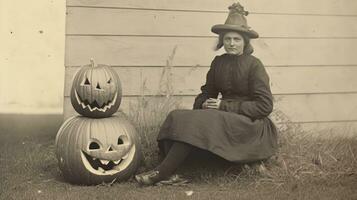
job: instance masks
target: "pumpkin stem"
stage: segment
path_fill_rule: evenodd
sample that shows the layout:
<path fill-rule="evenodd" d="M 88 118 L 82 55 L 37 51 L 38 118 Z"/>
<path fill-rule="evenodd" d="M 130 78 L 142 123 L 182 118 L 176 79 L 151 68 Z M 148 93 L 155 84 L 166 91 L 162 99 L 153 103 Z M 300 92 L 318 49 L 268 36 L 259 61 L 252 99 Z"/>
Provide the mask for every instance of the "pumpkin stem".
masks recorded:
<path fill-rule="evenodd" d="M 94 66 L 94 59 L 92 58 L 90 58 L 90 62 L 92 67 L 94 68 L 95 64 Z"/>

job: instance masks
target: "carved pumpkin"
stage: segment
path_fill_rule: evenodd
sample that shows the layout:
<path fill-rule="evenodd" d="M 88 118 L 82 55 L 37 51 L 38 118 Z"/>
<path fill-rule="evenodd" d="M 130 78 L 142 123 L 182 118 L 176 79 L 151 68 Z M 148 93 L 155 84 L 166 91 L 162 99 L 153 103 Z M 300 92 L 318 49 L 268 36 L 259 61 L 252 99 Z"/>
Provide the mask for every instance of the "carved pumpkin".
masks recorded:
<path fill-rule="evenodd" d="M 104 182 L 120 181 L 125 180 L 135 173 L 140 163 L 141 159 L 140 143 L 135 129 L 122 113 L 107 118 L 95 119 L 79 116 L 73 117 L 64 122 L 56 136 L 56 153 L 60 169 L 65 179 L 72 183 L 83 184 L 98 184 Z"/>
<path fill-rule="evenodd" d="M 83 66 L 76 74 L 74 78 L 71 90 L 71 101 L 72 105 L 77 112 L 82 115 L 87 117 L 96 118 L 101 118 L 108 117 L 115 113 L 118 109 L 120 105 L 122 96 L 122 90 L 120 81 L 119 77 L 115 71 L 111 67 L 104 65 L 99 65 L 95 66 L 93 60 L 91 60 L 91 64 Z"/>

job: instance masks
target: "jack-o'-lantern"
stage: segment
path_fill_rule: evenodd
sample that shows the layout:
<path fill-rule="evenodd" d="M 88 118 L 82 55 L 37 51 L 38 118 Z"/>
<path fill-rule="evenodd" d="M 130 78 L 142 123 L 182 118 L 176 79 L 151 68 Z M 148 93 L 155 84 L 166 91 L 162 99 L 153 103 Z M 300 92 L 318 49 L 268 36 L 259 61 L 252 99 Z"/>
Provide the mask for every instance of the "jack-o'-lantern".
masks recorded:
<path fill-rule="evenodd" d="M 101 118 L 108 117 L 115 113 L 118 109 L 120 105 L 122 96 L 122 89 L 119 77 L 115 71 L 110 67 L 106 65 L 94 65 L 94 61 L 91 59 L 91 64 L 83 66 L 81 68 L 76 74 L 73 80 L 71 91 L 71 101 L 72 105 L 77 112 L 82 115 L 87 117 L 96 118 Z"/>
<path fill-rule="evenodd" d="M 56 153 L 60 168 L 65 179 L 72 183 L 89 185 L 94 184 L 98 184 L 104 182 L 120 181 L 125 180 L 135 173 L 140 163 L 142 155 L 141 154 L 139 139 L 135 129 L 121 112 L 108 118 L 95 119 L 79 116 L 73 117 L 64 122 L 57 134 L 56 139 Z"/>

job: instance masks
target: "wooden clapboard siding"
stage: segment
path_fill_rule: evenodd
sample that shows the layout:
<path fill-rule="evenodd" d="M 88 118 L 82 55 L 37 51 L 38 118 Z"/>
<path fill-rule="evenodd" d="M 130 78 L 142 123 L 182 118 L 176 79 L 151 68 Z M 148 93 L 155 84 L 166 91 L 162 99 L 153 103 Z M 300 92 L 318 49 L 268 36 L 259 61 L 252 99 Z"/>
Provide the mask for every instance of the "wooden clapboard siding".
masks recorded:
<path fill-rule="evenodd" d="M 325 122 L 344 121 L 357 120 L 357 93 L 351 93 L 342 95 L 338 94 L 332 94 L 296 95 L 275 95 L 275 109 L 285 114 L 286 116 L 285 120 L 289 120 L 292 122 Z M 138 97 L 128 96 L 124 96 L 120 108 L 125 112 L 129 112 L 130 105 L 136 105 Z M 192 108 L 193 102 L 195 96 L 178 96 L 181 106 L 188 109 Z M 72 106 L 66 106 L 66 113 L 74 113 Z M 65 97 L 65 104 L 70 105 L 69 97 Z M 160 97 L 153 97 L 149 100 L 153 103 L 154 101 Z"/>
<path fill-rule="evenodd" d="M 173 64 L 177 66 L 192 66 L 199 65 L 208 66 L 216 53 L 212 50 L 216 42 L 216 38 L 156 37 L 106 36 L 67 36 L 66 41 L 66 58 L 65 62 L 66 66 L 75 66 L 90 62 L 87 60 L 92 57 L 98 62 L 121 66 L 164 66 L 167 58 L 176 46 L 177 48 Z M 255 55 L 261 59 L 265 65 L 344 65 L 357 64 L 357 56 L 354 55 L 357 50 L 357 39 L 295 39 L 285 38 L 283 39 L 259 39 L 252 41 L 255 48 Z"/>
<path fill-rule="evenodd" d="M 272 13 L 295 14 L 302 14 L 331 15 L 356 15 L 357 2 L 354 0 L 294 0 L 240 0 L 241 4 L 248 10 L 253 13 Z M 178 1 L 156 0 L 146 1 L 148 0 L 133 0 L 129 1 L 125 0 L 89 0 L 85 1 L 81 0 L 67 0 L 67 5 L 72 6 L 106 7 L 111 8 L 130 8 L 153 9 L 180 10 L 193 11 L 226 12 L 227 6 L 237 1 L 233 0 L 226 0 L 222 1 L 214 0 L 184 0 Z"/>
<path fill-rule="evenodd" d="M 178 11 L 145 10 L 117 9 L 88 8 L 78 7 L 70 7 L 67 11 L 67 17 L 66 32 L 70 35 L 81 35 L 85 34 L 98 35 L 125 35 L 164 36 L 190 36 L 211 37 L 215 36 L 210 31 L 212 24 L 220 24 L 226 19 L 227 13 L 216 13 L 194 12 L 190 13 Z M 314 16 L 299 15 L 284 17 L 279 15 L 265 14 L 253 14 L 249 16 L 249 24 L 255 24 L 254 29 L 259 32 L 261 38 L 270 37 L 357 37 L 357 17 Z M 111 23 L 102 23 L 113 19 L 117 19 Z M 265 23 L 260 23 L 263 18 Z"/>
<path fill-rule="evenodd" d="M 357 128 L 357 121 L 340 121 L 338 122 L 324 122 L 304 123 L 295 124 L 293 125 L 298 125 L 298 128 L 303 131 L 306 131 L 314 135 L 321 136 L 329 137 L 334 136 L 355 137 L 356 136 Z"/>
<path fill-rule="evenodd" d="M 303 67 L 289 66 L 287 67 L 268 67 L 267 70 L 270 77 L 270 82 L 273 94 L 289 94 L 301 93 L 299 94 L 308 93 L 332 93 L 357 92 L 357 79 L 355 78 L 357 74 L 357 70 L 356 66 L 307 66 Z"/>
<path fill-rule="evenodd" d="M 348 66 L 328 66 L 322 67 L 318 66 L 300 67 L 288 66 L 290 67 L 265 67 L 270 76 L 271 82 L 271 87 L 273 94 L 300 94 L 323 93 L 340 93 L 357 92 L 357 66 L 350 67 Z M 164 67 L 113 67 L 120 76 L 123 87 L 123 94 L 130 96 L 141 94 L 148 95 L 155 95 L 160 94 L 160 84 L 164 71 Z M 175 94 L 192 95 L 197 95 L 200 91 L 200 87 L 205 81 L 205 76 L 209 67 L 177 67 L 171 69 L 171 74 L 172 84 Z M 79 67 L 69 67 L 66 71 L 66 77 L 64 90 L 65 96 L 69 96 L 73 78 Z"/>
<path fill-rule="evenodd" d="M 130 105 L 134 105 L 140 95 L 149 95 L 155 103 L 155 95 L 159 93 L 160 77 L 168 58 L 176 47 L 172 65 L 172 84 L 174 88 L 175 98 L 180 99 L 183 108 L 191 108 L 195 96 L 199 91 L 199 87 L 204 83 L 207 70 L 214 56 L 224 51 L 213 52 L 217 37 L 210 32 L 211 25 L 223 23 L 227 15 L 227 7 L 236 0 L 192 0 L 154 0 L 150 1 L 138 0 L 129 1 L 117 0 L 67 0 L 66 45 L 66 72 L 64 106 L 65 117 L 75 114 L 68 96 L 73 77 L 79 66 L 89 63 L 89 58 L 94 58 L 97 63 L 112 65 L 121 77 L 124 95 L 121 109 L 130 113 Z M 249 25 L 260 33 L 261 38 L 252 41 L 255 50 L 254 55 L 262 60 L 271 79 L 271 86 L 275 99 L 275 111 L 272 117 L 278 124 L 297 123 L 305 130 L 329 130 L 345 132 L 356 132 L 357 128 L 357 72 L 357 13 L 357 1 L 353 0 L 240 0 L 250 14 L 248 18 Z M 281 111 L 286 117 L 282 121 L 274 116 Z"/>

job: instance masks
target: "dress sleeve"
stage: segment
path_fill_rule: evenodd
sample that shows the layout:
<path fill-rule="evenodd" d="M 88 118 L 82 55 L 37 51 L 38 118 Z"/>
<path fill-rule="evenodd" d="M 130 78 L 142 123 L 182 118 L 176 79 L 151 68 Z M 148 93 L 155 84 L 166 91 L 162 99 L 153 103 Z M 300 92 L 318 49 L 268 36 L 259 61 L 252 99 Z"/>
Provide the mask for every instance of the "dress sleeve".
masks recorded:
<path fill-rule="evenodd" d="M 193 104 L 193 109 L 202 109 L 202 105 L 205 101 L 206 99 L 211 98 L 217 98 L 218 94 L 218 92 L 215 85 L 215 66 L 217 63 L 217 57 L 215 57 L 211 64 L 210 68 L 206 76 L 206 83 L 201 88 L 201 92 L 195 99 L 194 106 Z"/>
<path fill-rule="evenodd" d="M 253 68 L 249 75 L 249 89 L 251 100 L 240 100 L 228 101 L 222 100 L 220 107 L 221 110 L 224 110 L 229 112 L 233 112 L 247 116 L 253 119 L 258 119 L 266 117 L 272 112 L 273 108 L 273 99 L 269 83 L 269 77 L 262 63 L 258 59 L 254 64 Z"/>

